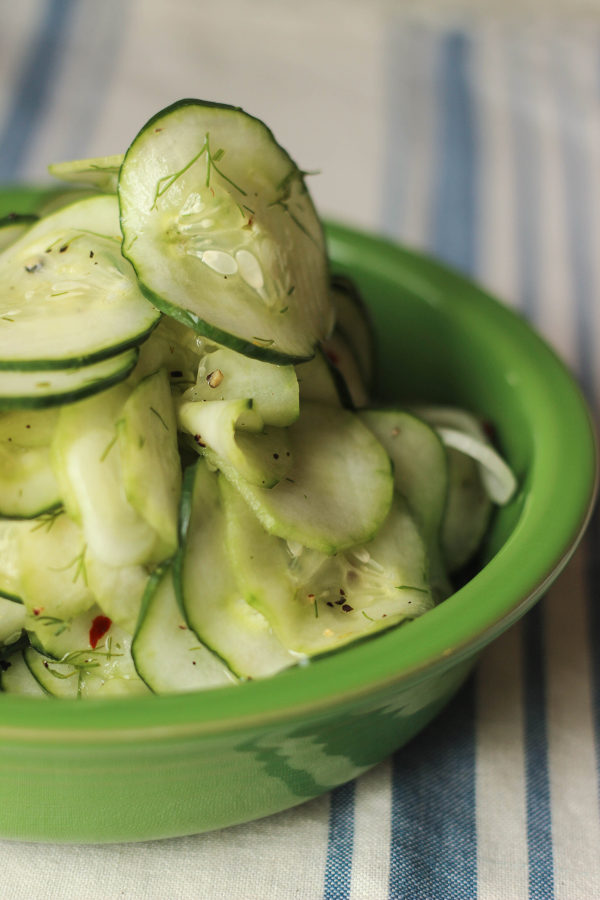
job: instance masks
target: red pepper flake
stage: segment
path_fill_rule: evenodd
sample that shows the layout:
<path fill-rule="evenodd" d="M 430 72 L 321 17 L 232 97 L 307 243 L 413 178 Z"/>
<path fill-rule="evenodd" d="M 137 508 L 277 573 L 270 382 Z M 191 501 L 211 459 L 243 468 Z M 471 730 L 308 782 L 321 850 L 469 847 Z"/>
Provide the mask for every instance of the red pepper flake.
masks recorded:
<path fill-rule="evenodd" d="M 94 618 L 89 633 L 89 642 L 92 649 L 95 649 L 100 639 L 105 635 L 112 625 L 111 619 L 105 616 L 99 615 Z"/>
<path fill-rule="evenodd" d="M 494 442 L 497 436 L 496 433 L 496 429 L 494 425 L 491 421 L 486 420 L 482 422 L 483 430 L 490 441 Z"/>
<path fill-rule="evenodd" d="M 39 616 L 43 610 L 43 607 L 36 607 L 32 609 L 32 611 L 34 616 Z"/>

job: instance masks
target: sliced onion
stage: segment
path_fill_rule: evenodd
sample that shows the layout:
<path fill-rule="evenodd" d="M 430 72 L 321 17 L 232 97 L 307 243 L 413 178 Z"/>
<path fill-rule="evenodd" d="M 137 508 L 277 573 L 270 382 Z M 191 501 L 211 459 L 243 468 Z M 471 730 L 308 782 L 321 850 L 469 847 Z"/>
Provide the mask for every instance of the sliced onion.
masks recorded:
<path fill-rule="evenodd" d="M 502 505 L 507 503 L 515 493 L 517 486 L 517 481 L 511 469 L 496 451 L 487 443 L 470 434 L 452 428 L 438 427 L 437 431 L 444 444 L 461 452 L 477 461 L 480 465 L 481 476 L 490 497 L 495 503 Z"/>

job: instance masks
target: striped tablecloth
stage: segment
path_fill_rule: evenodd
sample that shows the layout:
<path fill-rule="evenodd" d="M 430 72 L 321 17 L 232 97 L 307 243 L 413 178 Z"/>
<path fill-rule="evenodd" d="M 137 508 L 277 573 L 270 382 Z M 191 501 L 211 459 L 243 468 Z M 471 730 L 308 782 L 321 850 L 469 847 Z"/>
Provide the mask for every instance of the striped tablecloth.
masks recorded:
<path fill-rule="evenodd" d="M 0 7 L 0 183 L 42 179 L 47 161 L 120 152 L 151 113 L 184 95 L 236 103 L 265 119 L 304 169 L 321 171 L 310 183 L 321 212 L 427 249 L 474 276 L 525 313 L 574 369 L 597 413 L 600 400 L 600 14 L 544 10 L 544 17 L 508 12 L 449 14 L 447 4 L 434 4 L 418 13 L 390 2 L 306 0 L 293 6 L 273 0 L 221 0 L 217 3 L 108 0 L 5 0 Z M 600 524 L 596 517 L 580 551 L 540 605 L 485 653 L 476 675 L 449 708 L 425 733 L 369 774 L 293 811 L 217 833 L 141 845 L 90 847 L 0 843 L 0 896 L 5 900 L 92 900 L 96 898 L 278 898 L 421 898 L 425 900 L 555 898 L 590 900 L 600 895 L 599 739 L 600 735 Z"/>

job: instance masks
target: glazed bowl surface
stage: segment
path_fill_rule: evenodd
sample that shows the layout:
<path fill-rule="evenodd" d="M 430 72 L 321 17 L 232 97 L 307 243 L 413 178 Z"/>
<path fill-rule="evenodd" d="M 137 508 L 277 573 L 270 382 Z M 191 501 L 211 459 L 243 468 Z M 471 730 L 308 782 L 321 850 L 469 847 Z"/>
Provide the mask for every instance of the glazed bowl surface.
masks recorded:
<path fill-rule="evenodd" d="M 353 275 L 367 300 L 378 337 L 379 398 L 391 402 L 423 400 L 465 406 L 493 423 L 499 446 L 520 482 L 516 497 L 496 514 L 481 554 L 479 571 L 451 597 L 419 619 L 272 678 L 202 693 L 72 702 L 0 695 L 0 837 L 25 840 L 95 842 L 144 840 L 200 832 L 262 817 L 310 799 L 366 771 L 414 736 L 443 708 L 470 672 L 480 650 L 522 616 L 543 593 L 569 559 L 589 518 L 596 484 L 596 452 L 593 427 L 580 390 L 562 363 L 522 319 L 466 279 L 426 258 L 380 239 L 332 223 L 327 230 L 333 272 Z M 0 216 L 13 209 L 25 212 L 38 199 L 35 190 L 0 191 Z"/>

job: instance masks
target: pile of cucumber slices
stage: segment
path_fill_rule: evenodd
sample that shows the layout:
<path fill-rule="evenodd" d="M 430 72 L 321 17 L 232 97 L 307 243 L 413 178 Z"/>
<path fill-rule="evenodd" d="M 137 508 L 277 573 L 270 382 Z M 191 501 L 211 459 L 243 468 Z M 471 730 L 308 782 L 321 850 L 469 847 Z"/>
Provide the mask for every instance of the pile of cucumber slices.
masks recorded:
<path fill-rule="evenodd" d="M 143 127 L 124 156 L 54 164 L 49 171 L 71 185 L 55 195 L 36 216 L 12 215 L 0 222 L 0 686 L 7 693 L 70 697 L 197 690 L 267 676 L 426 612 L 451 592 L 450 576 L 472 557 L 486 528 L 492 504 L 509 500 L 515 480 L 475 417 L 456 408 L 380 409 L 369 405 L 374 373 L 373 341 L 367 312 L 353 283 L 330 274 L 321 225 L 301 172 L 262 122 L 234 107 L 186 99 L 157 114 Z"/>

